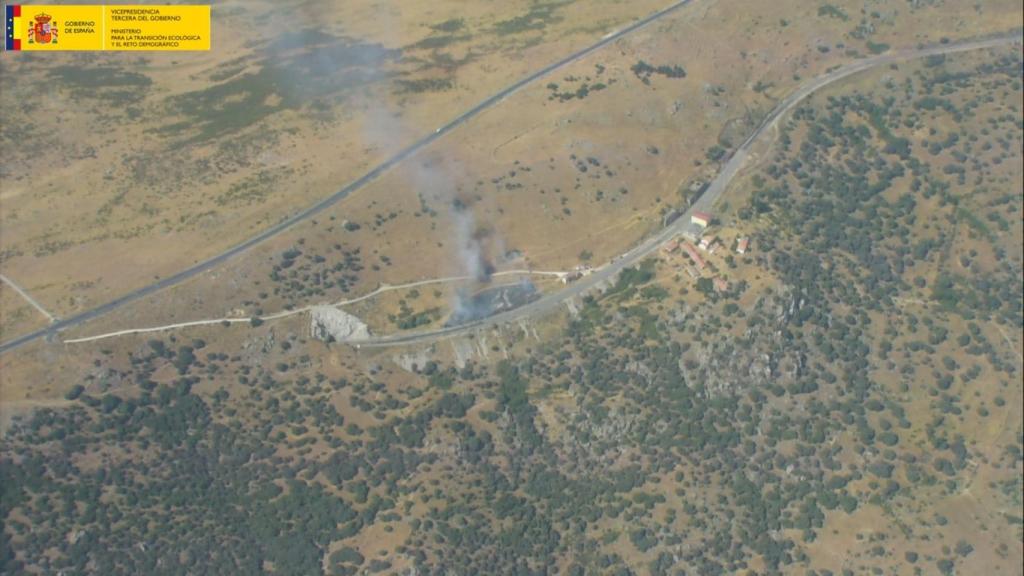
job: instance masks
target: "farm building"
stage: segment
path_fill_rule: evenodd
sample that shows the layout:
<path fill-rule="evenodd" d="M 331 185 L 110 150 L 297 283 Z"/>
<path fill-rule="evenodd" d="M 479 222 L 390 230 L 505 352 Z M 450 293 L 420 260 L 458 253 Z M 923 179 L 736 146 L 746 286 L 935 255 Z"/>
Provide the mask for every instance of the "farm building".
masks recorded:
<path fill-rule="evenodd" d="M 683 249 L 693 261 L 698 270 L 702 270 L 705 266 L 705 262 L 700 255 L 697 250 L 692 244 L 688 243 L 683 243 Z"/>
<path fill-rule="evenodd" d="M 691 223 L 695 224 L 703 228 L 705 228 L 709 226 L 713 219 L 712 215 L 706 212 L 697 211 L 692 214 L 691 219 Z"/>

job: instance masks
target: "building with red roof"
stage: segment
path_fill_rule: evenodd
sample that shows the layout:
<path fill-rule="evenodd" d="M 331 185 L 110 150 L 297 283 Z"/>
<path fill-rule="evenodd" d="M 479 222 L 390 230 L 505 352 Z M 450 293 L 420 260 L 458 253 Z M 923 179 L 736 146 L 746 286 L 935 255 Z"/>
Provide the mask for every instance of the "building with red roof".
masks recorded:
<path fill-rule="evenodd" d="M 694 263 L 698 270 L 702 270 L 705 266 L 705 262 L 698 252 L 696 248 L 692 244 L 688 243 L 684 243 L 682 247 L 683 249 L 691 259 Z"/>
<path fill-rule="evenodd" d="M 713 220 L 713 216 L 709 213 L 701 211 L 695 211 L 691 217 L 691 223 L 695 224 L 704 228 L 708 227 Z"/>

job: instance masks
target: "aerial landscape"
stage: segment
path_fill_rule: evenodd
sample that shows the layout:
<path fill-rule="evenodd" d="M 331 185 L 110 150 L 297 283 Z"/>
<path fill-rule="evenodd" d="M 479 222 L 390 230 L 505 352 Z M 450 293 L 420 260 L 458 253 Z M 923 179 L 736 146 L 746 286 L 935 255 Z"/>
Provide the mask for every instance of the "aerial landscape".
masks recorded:
<path fill-rule="evenodd" d="M 0 66 L 0 574 L 565 575 L 799 574 L 804 575 L 1024 575 L 1024 8 L 1019 0 L 681 0 L 439 0 L 435 2 L 230 0 L 210 4 L 210 50 L 3 52 Z"/>

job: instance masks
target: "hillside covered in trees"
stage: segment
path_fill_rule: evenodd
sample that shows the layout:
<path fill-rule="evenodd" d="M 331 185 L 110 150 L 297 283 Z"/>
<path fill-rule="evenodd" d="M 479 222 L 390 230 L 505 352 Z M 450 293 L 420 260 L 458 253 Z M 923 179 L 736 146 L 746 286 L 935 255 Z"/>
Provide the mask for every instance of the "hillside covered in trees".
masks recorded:
<path fill-rule="evenodd" d="M 1021 59 L 1017 50 L 895 66 L 812 98 L 783 123 L 775 145 L 721 218 L 754 239 L 752 253 L 711 262 L 730 287 L 716 292 L 696 283 L 670 261 L 650 259 L 535 337 L 521 336 L 488 357 L 458 363 L 441 358 L 400 368 L 388 351 L 361 363 L 352 349 L 307 340 L 298 326 L 258 326 L 244 345 L 182 336 L 142 339 L 123 349 L 96 348 L 91 370 L 68 395 L 69 406 L 43 408 L 9 428 L 0 451 L 0 572 L 47 574 L 711 574 L 1014 573 L 1021 565 L 1022 485 L 1021 357 L 1010 336 L 1022 330 Z M 636 74 L 677 73 L 642 67 Z"/>

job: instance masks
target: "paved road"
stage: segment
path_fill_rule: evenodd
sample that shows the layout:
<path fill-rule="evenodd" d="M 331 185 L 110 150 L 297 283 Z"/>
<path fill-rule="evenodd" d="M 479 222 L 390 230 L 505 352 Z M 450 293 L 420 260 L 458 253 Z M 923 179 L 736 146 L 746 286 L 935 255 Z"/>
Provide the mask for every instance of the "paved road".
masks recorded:
<path fill-rule="evenodd" d="M 683 232 L 689 224 L 692 213 L 696 211 L 710 211 L 728 187 L 747 159 L 754 143 L 763 134 L 774 127 L 782 116 L 812 93 L 849 76 L 877 66 L 935 55 L 976 50 L 1021 42 L 1020 33 L 980 40 L 945 44 L 918 49 L 897 51 L 863 59 L 846 65 L 810 80 L 780 102 L 766 117 L 758 127 L 736 150 L 701 196 L 685 214 L 614 261 L 560 291 L 546 295 L 528 305 L 469 324 L 427 332 L 385 335 L 358 343 L 364 347 L 380 347 L 413 344 L 466 334 L 552 311 L 570 299 L 578 297 L 605 282 L 611 282 L 623 268 L 633 265 L 656 250 L 662 243 Z"/>
<path fill-rule="evenodd" d="M 598 42 L 563 58 L 523 78 L 479 103 L 435 131 L 413 143 L 356 180 L 351 182 L 334 194 L 303 210 L 286 218 L 255 236 L 219 254 L 155 283 L 133 291 L 103 305 L 56 322 L 47 328 L 23 335 L 0 345 L 0 354 L 14 349 L 43 337 L 54 336 L 58 332 L 93 319 L 163 289 L 179 284 L 208 270 L 280 233 L 290 227 L 319 213 L 367 185 L 398 164 L 519 90 L 556 70 L 572 63 L 627 35 L 660 19 L 694 1 L 680 0 L 661 10 L 605 36 Z"/>

